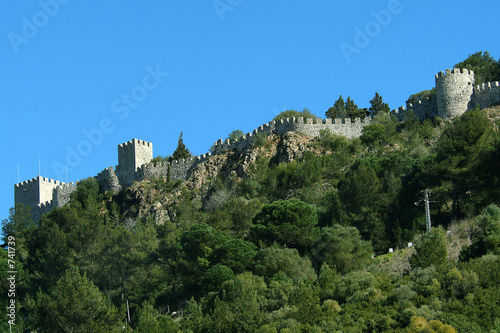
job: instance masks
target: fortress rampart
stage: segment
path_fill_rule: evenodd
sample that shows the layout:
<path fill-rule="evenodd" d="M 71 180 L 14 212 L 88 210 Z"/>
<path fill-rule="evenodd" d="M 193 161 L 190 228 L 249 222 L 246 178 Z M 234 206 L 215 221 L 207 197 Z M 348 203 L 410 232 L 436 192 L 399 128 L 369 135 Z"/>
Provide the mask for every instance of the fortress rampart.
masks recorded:
<path fill-rule="evenodd" d="M 407 112 L 410 110 L 420 119 L 431 118 L 437 116 L 444 119 L 451 119 L 461 115 L 468 110 L 474 109 L 478 105 L 482 108 L 486 108 L 496 104 L 500 103 L 500 86 L 499 82 L 495 82 L 485 83 L 481 85 L 475 85 L 474 72 L 466 69 L 460 69 L 456 68 L 442 71 L 435 75 L 435 82 L 436 94 L 424 100 L 419 100 L 416 104 L 407 103 L 407 105 L 391 111 L 400 121 L 404 120 Z"/>
<path fill-rule="evenodd" d="M 350 138 L 359 137 L 362 133 L 363 127 L 371 123 L 371 117 L 341 120 L 340 118 L 335 119 L 307 118 L 298 117 L 269 122 L 246 134 L 234 141 L 220 139 L 213 144 L 211 153 L 179 161 L 152 163 L 153 155 L 153 143 L 141 140 L 133 139 L 118 146 L 118 164 L 116 168 L 108 167 L 95 176 L 100 185 L 101 191 L 118 191 L 128 187 L 135 181 L 139 181 L 161 177 L 170 177 L 170 180 L 186 180 L 196 166 L 212 156 L 227 151 L 243 151 L 251 147 L 255 135 L 283 135 L 289 132 L 298 132 L 313 137 L 318 137 L 323 130 Z M 413 110 L 414 114 L 420 119 L 438 116 L 442 118 L 453 118 L 478 105 L 484 108 L 500 103 L 500 82 L 495 82 L 474 86 L 474 73 L 465 69 L 449 69 L 436 75 L 436 95 L 413 104 L 407 103 L 406 107 L 401 107 L 391 112 L 402 122 L 408 110 Z M 77 189 L 78 183 L 66 183 L 38 176 L 38 177 L 16 184 L 14 188 L 15 204 L 22 204 L 31 208 L 33 219 L 38 220 L 44 214 L 57 207 L 62 207 L 70 201 L 70 195 Z"/>

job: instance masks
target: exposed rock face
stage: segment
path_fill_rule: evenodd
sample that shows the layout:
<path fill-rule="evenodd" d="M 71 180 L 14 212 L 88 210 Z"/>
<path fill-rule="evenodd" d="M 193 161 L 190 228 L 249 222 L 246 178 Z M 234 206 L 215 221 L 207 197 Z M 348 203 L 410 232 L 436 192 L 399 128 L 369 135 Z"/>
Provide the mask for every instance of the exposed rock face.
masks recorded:
<path fill-rule="evenodd" d="M 182 202 L 181 197 L 185 189 L 199 191 L 201 200 L 202 193 L 217 179 L 221 177 L 235 183 L 249 176 L 259 157 L 271 160 L 275 163 L 286 163 L 302 159 L 305 153 L 309 151 L 318 156 L 326 153 L 313 146 L 317 139 L 291 132 L 282 136 L 274 135 L 269 136 L 265 145 L 258 147 L 249 147 L 243 151 L 233 150 L 208 157 L 193 168 L 187 180 L 176 186 L 174 190 L 166 191 L 164 186 L 157 186 L 155 182 L 162 182 L 161 178 L 154 180 L 146 180 L 135 184 L 127 190 L 127 196 L 133 200 L 137 209 L 126 213 L 129 217 L 134 218 L 136 214 L 142 218 L 152 218 L 159 224 L 175 220 L 178 207 Z"/>
<path fill-rule="evenodd" d="M 288 163 L 294 160 L 303 158 L 304 153 L 307 149 L 307 144 L 312 139 L 305 137 L 293 132 L 287 132 L 283 137 L 282 141 L 278 147 L 277 153 L 277 158 L 278 162 L 283 162 Z"/>

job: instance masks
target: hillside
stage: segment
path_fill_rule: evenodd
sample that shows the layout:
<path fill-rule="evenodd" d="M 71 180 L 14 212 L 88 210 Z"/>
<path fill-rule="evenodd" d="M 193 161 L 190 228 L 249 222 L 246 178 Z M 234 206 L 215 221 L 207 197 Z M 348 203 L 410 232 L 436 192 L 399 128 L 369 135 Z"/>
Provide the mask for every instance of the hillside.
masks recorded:
<path fill-rule="evenodd" d="M 41 328 L 48 332 L 64 331 L 69 327 L 78 327 L 87 332 L 137 331 L 144 332 L 487 332 L 500 329 L 500 242 L 499 174 L 500 138 L 497 125 L 498 106 L 484 110 L 474 109 L 449 122 L 436 118 L 423 121 L 409 118 L 402 124 L 388 113 L 380 112 L 364 130 L 360 138 L 349 139 L 324 131 L 316 138 L 295 132 L 255 136 L 246 149 L 231 149 L 208 157 L 196 165 L 187 179 L 174 181 L 162 176 L 137 182 L 120 191 L 105 191 L 93 177 L 80 182 L 67 205 L 44 215 L 38 224 L 21 205 L 3 224 L 4 235 L 15 235 L 17 327 L 19 332 Z M 424 189 L 431 189 L 432 232 L 425 233 L 425 211 L 419 203 Z M 2 272 L 3 289 L 8 290 L 7 272 Z M 2 302 L 7 303 L 7 293 L 3 291 Z M 8 252 L 4 250 L 5 267 Z"/>

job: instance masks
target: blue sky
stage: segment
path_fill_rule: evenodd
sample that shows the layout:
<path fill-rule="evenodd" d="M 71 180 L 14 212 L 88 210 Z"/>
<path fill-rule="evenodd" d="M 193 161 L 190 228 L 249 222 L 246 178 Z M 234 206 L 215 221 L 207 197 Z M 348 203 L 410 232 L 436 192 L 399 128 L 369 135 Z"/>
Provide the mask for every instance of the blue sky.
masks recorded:
<path fill-rule="evenodd" d="M 65 164 L 69 164 L 68 182 L 83 179 L 117 163 L 117 145 L 133 138 L 154 142 L 154 156 L 171 154 L 175 149 L 180 131 L 184 133 L 184 144 L 196 155 L 206 153 L 214 142 L 236 129 L 248 132 L 269 121 L 282 110 L 308 108 L 321 118 L 340 95 L 349 96 L 361 107 L 367 107 L 376 90 L 393 109 L 404 104 L 409 95 L 434 86 L 434 74 L 452 66 L 474 52 L 488 50 L 496 59 L 500 57 L 498 29 L 499 2 L 390 0 L 360 1 L 308 1 L 190 0 L 110 1 L 43 0 L 39 1 L 4 1 L 0 13 L 0 91 L 3 143 L 1 147 L 0 218 L 6 218 L 13 203 L 13 188 L 15 183 L 40 175 L 65 181 Z"/>

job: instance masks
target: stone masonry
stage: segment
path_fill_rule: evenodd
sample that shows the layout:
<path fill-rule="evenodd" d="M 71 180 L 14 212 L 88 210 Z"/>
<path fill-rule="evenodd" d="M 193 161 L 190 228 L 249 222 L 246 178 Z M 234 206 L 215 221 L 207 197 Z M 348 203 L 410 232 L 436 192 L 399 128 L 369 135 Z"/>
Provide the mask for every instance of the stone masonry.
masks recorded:
<path fill-rule="evenodd" d="M 416 117 L 422 120 L 426 118 L 439 117 L 445 119 L 451 119 L 461 115 L 468 110 L 474 109 L 478 105 L 482 108 L 486 108 L 496 104 L 500 103 L 500 82 L 492 82 L 479 85 L 474 85 L 474 72 L 466 69 L 456 69 L 448 69 L 444 72 L 442 71 L 435 75 L 435 79 L 436 95 L 424 100 L 420 100 L 414 105 L 410 103 L 391 112 L 401 121 L 403 121 L 407 112 L 412 109 Z"/>
<path fill-rule="evenodd" d="M 451 119 L 478 105 L 484 108 L 500 103 L 500 83 L 496 82 L 474 86 L 474 73 L 465 69 L 449 69 L 436 75 L 436 96 L 428 99 L 419 101 L 414 105 L 408 103 L 407 107 L 401 107 L 391 112 L 402 122 L 407 111 L 412 110 L 417 117 L 421 119 L 438 116 L 445 119 Z M 118 164 L 116 168 L 108 167 L 95 176 L 100 185 L 101 191 L 117 191 L 129 187 L 133 182 L 162 177 L 170 177 L 171 181 L 180 180 L 187 180 L 195 166 L 210 157 L 211 153 L 206 154 L 185 160 L 153 164 L 153 143 L 141 140 L 134 139 L 125 143 L 118 145 Z M 283 135 L 289 132 L 299 132 L 311 137 L 318 137 L 323 130 L 350 138 L 355 138 L 361 135 L 364 126 L 369 125 L 371 121 L 370 117 L 362 119 L 357 118 L 352 121 L 348 118 L 343 121 L 339 118 L 335 119 L 304 119 L 301 117 L 269 122 L 233 142 L 220 139 L 212 147 L 212 154 L 218 154 L 230 150 L 243 151 L 251 146 L 254 136 L 259 135 Z M 31 208 L 33 219 L 38 221 L 43 214 L 48 212 L 57 207 L 62 207 L 69 202 L 71 193 L 76 190 L 78 183 L 66 183 L 38 176 L 38 177 L 16 184 L 14 188 L 15 205 L 22 204 Z"/>

